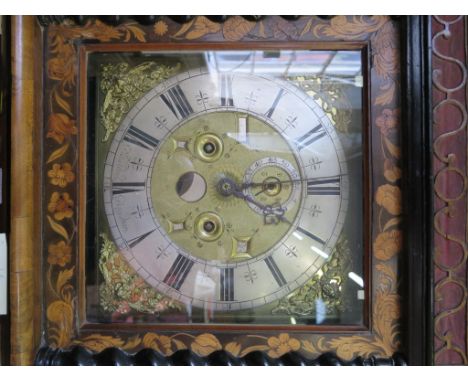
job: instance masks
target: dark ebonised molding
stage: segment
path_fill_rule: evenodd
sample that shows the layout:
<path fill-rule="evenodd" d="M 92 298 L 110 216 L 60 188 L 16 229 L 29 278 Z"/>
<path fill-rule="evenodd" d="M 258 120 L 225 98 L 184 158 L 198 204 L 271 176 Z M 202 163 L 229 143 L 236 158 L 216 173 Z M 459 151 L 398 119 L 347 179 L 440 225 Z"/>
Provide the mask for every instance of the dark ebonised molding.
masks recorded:
<path fill-rule="evenodd" d="M 171 365 L 182 366 L 403 366 L 407 364 L 401 354 L 395 354 L 390 358 L 377 358 L 373 357 L 367 358 L 358 357 L 350 361 L 345 361 L 331 353 L 325 353 L 313 360 L 307 359 L 295 352 L 288 353 L 279 358 L 275 359 L 262 352 L 252 352 L 241 358 L 235 357 L 224 351 L 217 351 L 206 357 L 201 357 L 188 350 L 179 350 L 170 356 L 166 357 L 151 349 L 144 349 L 133 355 L 116 348 L 109 348 L 99 353 L 93 353 L 82 347 L 75 347 L 68 350 L 53 349 L 45 347 L 40 349 L 36 357 L 35 365 L 40 366 L 167 366 Z"/>
<path fill-rule="evenodd" d="M 407 16 L 401 18 L 401 53 L 402 75 L 401 85 L 402 93 L 401 113 L 402 133 L 402 166 L 403 174 L 402 185 L 404 218 L 403 222 L 404 240 L 401 264 L 404 274 L 401 292 L 403 307 L 403 317 L 402 321 L 404 352 L 410 365 L 432 365 L 433 332 L 432 328 L 433 306 L 432 285 L 433 201 L 432 150 L 431 44 L 430 31 L 430 16 Z"/>

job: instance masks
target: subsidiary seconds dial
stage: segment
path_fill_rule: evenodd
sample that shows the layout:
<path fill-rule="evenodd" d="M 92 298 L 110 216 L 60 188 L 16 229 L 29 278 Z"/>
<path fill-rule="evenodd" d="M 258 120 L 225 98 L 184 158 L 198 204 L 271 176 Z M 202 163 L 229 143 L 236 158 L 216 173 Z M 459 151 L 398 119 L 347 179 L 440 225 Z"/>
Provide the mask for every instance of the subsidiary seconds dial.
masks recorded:
<path fill-rule="evenodd" d="M 129 263 L 150 285 L 172 298 L 199 307 L 209 304 L 214 310 L 235 310 L 255 307 L 277 300 L 303 284 L 321 268 L 334 246 L 342 228 L 346 212 L 348 187 L 346 163 L 341 145 L 331 121 L 317 103 L 305 93 L 285 80 L 236 72 L 220 73 L 197 69 L 177 75 L 155 87 L 138 102 L 123 120 L 113 139 L 106 161 L 103 184 L 106 215 L 114 241 Z M 138 169 L 130 164 L 139 163 Z"/>

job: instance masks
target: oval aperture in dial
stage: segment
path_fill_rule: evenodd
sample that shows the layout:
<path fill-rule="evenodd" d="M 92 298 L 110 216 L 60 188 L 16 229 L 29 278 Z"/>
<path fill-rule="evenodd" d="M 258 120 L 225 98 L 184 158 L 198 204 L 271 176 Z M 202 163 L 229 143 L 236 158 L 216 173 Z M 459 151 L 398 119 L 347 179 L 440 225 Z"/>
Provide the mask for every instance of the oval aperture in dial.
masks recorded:
<path fill-rule="evenodd" d="M 180 176 L 176 184 L 176 192 L 178 196 L 187 202 L 195 202 L 201 199 L 205 195 L 207 187 L 205 179 L 199 174 L 195 172 L 186 172 Z"/>

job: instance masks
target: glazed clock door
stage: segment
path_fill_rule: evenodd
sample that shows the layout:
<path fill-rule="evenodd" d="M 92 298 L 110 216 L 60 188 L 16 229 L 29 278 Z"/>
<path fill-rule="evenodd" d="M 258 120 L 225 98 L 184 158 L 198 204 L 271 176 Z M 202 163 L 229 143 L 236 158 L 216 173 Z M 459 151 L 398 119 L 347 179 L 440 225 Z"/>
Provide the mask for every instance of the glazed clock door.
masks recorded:
<path fill-rule="evenodd" d="M 263 50 L 222 51 L 152 52 L 142 57 L 133 53 L 111 55 L 93 52 L 89 57 L 91 100 L 89 117 L 94 128 L 88 138 L 88 166 L 94 163 L 94 178 L 88 191 L 88 216 L 94 216 L 88 239 L 98 244 L 90 250 L 90 271 L 95 260 L 100 272 L 91 271 L 87 291 L 87 316 L 90 322 L 200 323 L 261 324 L 318 324 L 362 325 L 365 321 L 365 283 L 362 222 L 364 218 L 363 205 L 362 68 L 361 51 Z"/>
<path fill-rule="evenodd" d="M 102 184 L 105 212 L 112 239 L 128 263 L 149 285 L 170 298 L 187 305 L 221 311 L 252 309 L 277 301 L 302 286 L 322 268 L 334 248 L 343 228 L 349 199 L 347 159 L 333 123 L 322 107 L 304 91 L 281 78 L 235 70 L 218 72 L 209 67 L 181 72 L 159 84 L 142 96 L 125 117 L 113 136 L 106 158 Z"/>

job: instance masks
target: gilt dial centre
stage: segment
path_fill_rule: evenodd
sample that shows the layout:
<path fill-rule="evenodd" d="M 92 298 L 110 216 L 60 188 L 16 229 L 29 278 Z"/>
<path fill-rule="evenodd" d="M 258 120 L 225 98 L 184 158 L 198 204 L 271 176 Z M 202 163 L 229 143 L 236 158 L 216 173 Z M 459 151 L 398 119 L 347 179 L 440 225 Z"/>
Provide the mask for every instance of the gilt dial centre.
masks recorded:
<path fill-rule="evenodd" d="M 171 240 L 182 249 L 203 260 L 214 261 L 227 264 L 253 258 L 270 250 L 292 228 L 290 222 L 294 221 L 301 203 L 300 188 L 292 185 L 281 185 L 281 181 L 299 176 L 299 166 L 292 148 L 279 132 L 262 119 L 235 112 L 212 112 L 191 119 L 173 131 L 163 144 L 154 162 L 151 189 L 152 200 L 157 221 L 166 231 Z M 282 211 L 284 218 L 280 224 L 272 224 L 268 216 L 273 211 Z M 184 221 L 184 229 L 176 230 L 170 229 L 172 221 Z M 172 142 L 187 141 L 186 150 L 179 150 Z M 263 182 L 261 187 L 245 185 L 252 175 L 255 182 Z M 265 158 L 273 158 L 277 162 L 264 165 Z M 239 119 L 243 130 L 239 133 Z M 265 192 L 255 195 L 263 187 Z M 280 206 L 287 202 L 286 209 Z"/>

